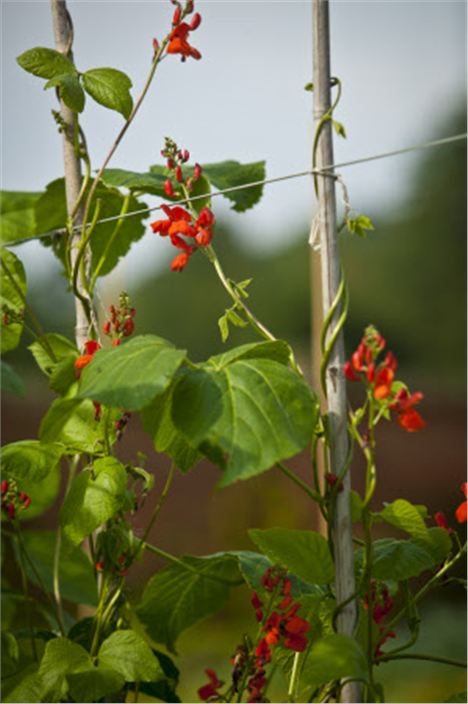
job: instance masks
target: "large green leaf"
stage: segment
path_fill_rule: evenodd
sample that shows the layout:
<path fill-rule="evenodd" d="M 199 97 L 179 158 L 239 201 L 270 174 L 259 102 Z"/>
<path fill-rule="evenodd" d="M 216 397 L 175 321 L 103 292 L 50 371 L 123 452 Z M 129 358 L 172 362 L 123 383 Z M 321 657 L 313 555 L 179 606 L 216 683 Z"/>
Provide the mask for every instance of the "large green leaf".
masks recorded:
<path fill-rule="evenodd" d="M 168 454 L 174 461 L 180 471 L 187 472 L 200 458 L 200 453 L 188 443 L 184 435 L 174 425 L 171 415 L 173 384 L 160 396 L 156 397 L 150 404 L 140 411 L 140 415 L 143 427 L 153 440 L 156 451 Z"/>
<path fill-rule="evenodd" d="M 92 471 L 88 470 L 83 471 L 74 478 L 67 496 L 61 508 L 60 519 L 64 534 L 73 545 L 77 545 L 86 537 L 121 510 L 126 505 L 126 497 L 127 475 L 124 466 L 113 457 L 105 457 L 94 462 Z"/>
<path fill-rule="evenodd" d="M 225 486 L 239 479 L 245 479 L 267 470 L 278 461 L 293 456 L 306 447 L 311 438 L 318 414 L 318 404 L 315 396 L 299 375 L 278 362 L 267 359 L 239 359 L 218 370 L 209 368 L 184 371 L 174 390 L 172 414 L 175 424 L 186 436 L 189 442 L 222 466 L 223 462 L 222 452 L 227 454 L 226 468 L 220 484 Z"/>
<path fill-rule="evenodd" d="M 63 453 L 63 447 L 57 443 L 46 444 L 42 443 L 37 440 L 22 440 L 3 446 L 0 451 L 2 467 L 2 472 L 6 478 L 10 477 L 15 479 L 20 483 L 25 480 L 36 481 L 40 481 L 46 477 L 57 465 Z"/>
<path fill-rule="evenodd" d="M 230 586 L 234 586 L 239 575 L 236 559 L 231 556 L 214 555 L 209 557 L 186 557 L 181 560 L 187 566 L 173 565 L 157 573 L 148 582 L 136 610 L 149 635 L 154 641 L 165 644 L 170 651 L 174 652 L 175 642 L 180 633 L 190 626 L 223 607 L 228 598 Z"/>
<path fill-rule="evenodd" d="M 379 580 L 404 580 L 418 575 L 422 572 L 434 566 L 434 559 L 428 550 L 417 544 L 412 540 L 397 540 L 390 538 L 375 540 L 373 547 L 373 557 L 372 576 Z M 363 555 L 362 548 L 356 551 L 356 560 L 358 568 L 362 565 Z"/>
<path fill-rule="evenodd" d="M 267 556 L 273 563 L 281 565 L 305 581 L 312 584 L 323 584 L 330 583 L 334 578 L 334 566 L 326 538 L 312 531 L 295 530 L 280 528 L 273 528 L 266 530 L 250 529 L 249 535 L 252 540 Z"/>
<path fill-rule="evenodd" d="M 235 361 L 250 359 L 270 359 L 287 366 L 290 357 L 291 349 L 287 342 L 280 340 L 268 341 L 257 343 L 250 343 L 238 346 L 220 354 L 209 358 L 207 364 L 217 369 L 221 369 Z"/>
<path fill-rule="evenodd" d="M 339 634 L 333 634 L 320 639 L 313 643 L 305 658 L 301 673 L 301 684 L 309 687 L 316 687 L 331 681 L 347 678 L 367 680 L 367 668 L 365 656 L 355 640 L 345 635 Z"/>
<path fill-rule="evenodd" d="M 31 664 L 20 672 L 2 681 L 2 701 L 6 703 L 13 703 L 38 702 L 42 701 L 43 686 L 40 678 L 37 672 L 38 668 L 37 664 Z"/>
<path fill-rule="evenodd" d="M 60 591 L 63 598 L 78 603 L 87 604 L 93 606 L 97 606 L 97 590 L 93 567 L 87 555 L 79 548 L 74 548 L 70 550 L 64 550 L 60 557 L 59 574 Z M 30 560 L 25 562 L 26 571 L 30 580 L 39 586 L 44 585 L 48 588 L 49 592 L 53 594 L 53 575 L 54 557 L 57 534 L 53 531 L 25 531 L 23 535 L 23 541 Z"/>
<path fill-rule="evenodd" d="M 428 530 L 424 521 L 420 513 L 416 507 L 405 499 L 398 499 L 386 505 L 384 509 L 378 514 L 384 521 L 406 532 L 411 536 L 420 540 L 428 540 Z"/>
<path fill-rule="evenodd" d="M 94 667 L 92 665 L 84 669 L 80 668 L 77 672 L 69 672 L 66 676 L 69 691 L 72 697 L 74 702 L 97 702 L 102 701 L 103 697 L 108 697 L 119 692 L 123 687 L 125 683 L 124 677 L 113 669 L 99 665 Z M 114 699 L 107 699 L 107 701 L 117 701 Z"/>
<path fill-rule="evenodd" d="M 167 178 L 162 169 L 161 172 L 137 172 L 121 169 L 105 169 L 102 179 L 105 184 L 112 187 L 125 188 L 131 191 L 135 191 L 166 198 L 167 196 L 164 190 L 164 184 Z"/>
<path fill-rule="evenodd" d="M 2 359 L 0 362 L 0 371 L 1 387 L 2 391 L 10 393 L 19 396 L 24 396 L 25 392 L 25 389 L 23 381 L 19 375 L 15 371 L 11 365 L 7 363 Z"/>
<path fill-rule="evenodd" d="M 1 248 L 0 299 L 1 315 L 6 314 L 16 316 L 24 316 L 25 306 L 24 301 L 26 294 L 26 278 L 23 265 L 18 257 L 7 249 Z M 23 329 L 23 324 L 21 320 L 11 321 L 5 325 L 2 320 L 1 352 L 4 353 L 15 348 L 19 343 Z"/>
<path fill-rule="evenodd" d="M 47 443 L 58 442 L 64 444 L 66 454 L 74 454 L 79 451 L 94 454 L 103 450 L 103 441 L 101 424 L 95 420 L 95 410 L 92 401 L 74 399 L 58 399 L 52 403 L 48 411 L 42 420 L 39 431 L 40 442 Z"/>
<path fill-rule="evenodd" d="M 59 96 L 67 106 L 73 111 L 79 113 L 83 111 L 85 103 L 85 95 L 77 74 L 72 73 L 70 74 L 63 74 L 55 76 L 48 81 L 44 87 L 46 89 L 52 87 L 57 87 L 59 90 Z"/>
<path fill-rule="evenodd" d="M 132 82 L 126 74 L 118 70 L 111 68 L 99 68 L 86 71 L 82 76 L 84 89 L 94 100 L 105 107 L 119 112 L 127 120 L 132 110 L 133 102 L 129 90 L 132 86 Z"/>
<path fill-rule="evenodd" d="M 24 192 L 0 191 L 0 242 L 6 243 L 32 236 L 36 233 L 35 222 L 35 206 L 41 194 L 36 192 Z"/>
<path fill-rule="evenodd" d="M 449 534 L 445 529 L 438 527 L 432 527 L 428 529 L 427 539 L 420 539 L 414 538 L 414 542 L 419 545 L 425 550 L 431 554 L 435 565 L 442 563 L 451 551 L 453 547 L 452 539 Z"/>
<path fill-rule="evenodd" d="M 53 371 L 57 363 L 69 356 L 78 357 L 78 351 L 74 343 L 64 336 L 54 333 L 48 333 L 34 341 L 28 348 L 33 355 L 40 369 L 46 374 L 50 375 Z"/>
<path fill-rule="evenodd" d="M 228 160 L 220 163 L 203 165 L 203 172 L 207 175 L 214 186 L 220 190 L 232 187 L 265 180 L 265 161 L 242 164 L 234 160 Z M 256 185 L 258 186 L 237 190 L 224 195 L 233 202 L 232 209 L 238 212 L 242 212 L 254 206 L 261 198 L 263 191 L 263 184 Z"/>
<path fill-rule="evenodd" d="M 36 47 L 26 51 L 17 57 L 17 62 L 23 69 L 32 74 L 39 77 L 50 79 L 56 76 L 61 76 L 65 74 L 74 74 L 76 71 L 73 62 L 60 52 L 49 48 L 40 47 Z"/>
<path fill-rule="evenodd" d="M 88 398 L 112 406 L 121 406 L 128 410 L 138 410 L 149 404 L 157 396 L 165 391 L 185 357 L 185 351 L 175 349 L 171 344 L 160 338 L 152 335 L 141 335 L 117 347 L 101 350 L 94 356 L 92 363 L 85 368 L 81 377 L 78 398 Z"/>
<path fill-rule="evenodd" d="M 137 682 L 155 682 L 166 678 L 158 660 L 145 640 L 132 629 L 115 631 L 101 645 L 98 655 L 99 663 L 111 667 L 124 676 L 126 681 Z"/>
<path fill-rule="evenodd" d="M 52 702 L 61 701 L 66 695 L 68 689 L 66 679 L 68 673 L 90 668 L 92 665 L 91 657 L 81 646 L 64 637 L 58 637 L 48 642 L 39 668 L 39 676 L 42 682 L 42 686 L 44 695 L 43 701 Z"/>

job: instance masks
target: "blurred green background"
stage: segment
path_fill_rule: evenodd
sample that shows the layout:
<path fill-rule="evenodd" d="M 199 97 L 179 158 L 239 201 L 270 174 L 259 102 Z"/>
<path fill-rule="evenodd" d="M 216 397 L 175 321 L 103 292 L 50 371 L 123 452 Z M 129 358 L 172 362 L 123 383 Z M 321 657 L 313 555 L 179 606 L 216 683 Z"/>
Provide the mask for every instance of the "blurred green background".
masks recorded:
<path fill-rule="evenodd" d="M 343 234 L 342 247 L 352 303 L 346 330 L 347 354 L 352 352 L 368 322 L 375 323 L 400 361 L 399 375 L 414 390 L 423 390 L 425 397 L 420 410 L 428 422 L 426 430 L 413 436 L 387 423 L 379 433 L 379 488 L 374 505 L 400 497 L 428 505 L 430 513 L 444 509 L 453 524 L 453 512 L 462 498 L 459 487 L 466 473 L 466 191 L 465 142 L 422 151 L 412 175 L 412 184 L 398 210 L 391 213 L 368 212 L 377 228 L 366 240 Z M 216 492 L 217 470 L 203 462 L 186 477 L 179 477 L 151 538 L 155 544 L 179 554 L 205 554 L 222 549 L 252 548 L 244 531 L 249 527 L 315 527 L 316 514 L 301 494 L 274 472 Z M 214 245 L 230 277 L 237 279 L 254 278 L 250 291 L 252 309 L 279 337 L 290 340 L 306 370 L 309 363 L 310 320 L 308 223 L 298 232 L 285 231 L 283 248 L 254 255 L 237 243 L 234 220 L 217 226 Z M 130 293 L 137 309 L 137 333 L 153 332 L 188 350 L 194 361 L 223 350 L 216 321 L 228 303 L 206 259 L 196 256 L 181 276 L 166 269 L 153 277 L 142 279 Z M 224 612 L 186 632 L 179 643 L 183 701 L 196 700 L 196 690 L 205 680 L 204 667 L 214 667 L 227 677 L 230 657 L 244 630 L 253 627 L 247 590 L 239 589 Z M 406 663 L 379 666 L 378 679 L 385 683 L 388 702 L 442 702 L 450 695 L 465 688 L 464 672 L 427 663 Z M 52 395 L 27 353 L 25 338 L 20 354 L 7 357 L 20 370 L 28 390 L 23 398 L 3 396 L 3 443 L 34 436 Z M 465 656 L 465 601 L 460 589 L 446 588 L 426 607 L 424 631 L 417 650 L 455 657 Z M 73 335 L 73 304 L 55 265 L 46 281 L 29 270 L 29 297 L 45 329 Z M 134 418 L 121 445 L 122 457 L 133 458 L 139 448 L 148 454 L 148 466 L 155 471 L 158 488 L 163 483 L 168 461 L 156 454 Z M 129 581 L 133 594 L 139 592 L 158 563 L 151 558 L 132 570 Z M 462 108 L 433 138 L 465 131 L 466 117 Z M 29 522 L 30 527 L 53 527 L 56 513 L 54 508 L 43 517 Z M 253 339 L 247 331 L 235 330 L 229 343 L 236 344 Z M 298 457 L 290 463 L 305 478 L 308 472 L 306 458 Z M 150 500 L 134 523 L 140 532 L 151 509 Z M 356 458 L 353 467 L 353 481 L 358 487 L 362 478 L 362 463 Z M 112 294 L 102 291 L 104 301 Z"/>

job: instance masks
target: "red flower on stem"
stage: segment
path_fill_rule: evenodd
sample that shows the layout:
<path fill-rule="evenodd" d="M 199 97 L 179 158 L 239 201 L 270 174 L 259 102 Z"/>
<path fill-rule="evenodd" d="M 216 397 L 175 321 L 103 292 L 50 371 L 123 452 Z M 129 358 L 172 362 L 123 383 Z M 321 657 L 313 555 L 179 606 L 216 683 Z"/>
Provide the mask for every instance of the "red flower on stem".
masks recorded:
<path fill-rule="evenodd" d="M 437 524 L 437 526 L 442 528 L 448 532 L 448 533 L 452 533 L 453 529 L 449 526 L 447 519 L 444 513 L 440 511 L 439 511 L 434 514 L 434 519 Z"/>
<path fill-rule="evenodd" d="M 224 683 L 218 679 L 215 671 L 211 669 L 206 669 L 205 672 L 209 679 L 208 683 L 198 689 L 198 694 L 201 700 L 207 701 L 213 697 L 219 696 L 219 692 L 217 691 Z"/>
<path fill-rule="evenodd" d="M 161 208 L 168 218 L 164 220 L 158 220 L 150 224 L 153 231 L 161 236 L 169 236 L 173 246 L 184 251 L 176 256 L 172 262 L 171 267 L 172 271 L 182 271 L 188 263 L 190 257 L 198 246 L 208 246 L 212 238 L 212 230 L 215 220 L 215 216 L 209 208 L 203 207 L 195 221 L 190 213 L 182 207 L 178 206 L 170 207 L 164 204 Z M 192 245 L 182 238 L 185 237 L 195 240 L 196 244 Z"/>
<path fill-rule="evenodd" d="M 467 500 L 466 500 L 460 504 L 456 510 L 455 515 L 456 519 L 458 523 L 463 523 L 467 521 Z M 464 494 L 466 499 L 467 493 L 468 484 L 465 482 L 461 484 L 460 489 Z"/>
<path fill-rule="evenodd" d="M 85 342 L 85 353 L 79 356 L 76 360 L 74 364 L 75 368 L 77 371 L 76 375 L 78 379 L 79 378 L 81 370 L 91 362 L 95 353 L 100 349 L 101 349 L 101 345 L 97 341 L 93 340 L 89 340 Z"/>
<path fill-rule="evenodd" d="M 179 6 L 174 12 L 173 23 L 175 25 L 169 36 L 169 42 L 166 50 L 168 54 L 180 54 L 183 61 L 189 56 L 197 60 L 202 58 L 201 53 L 194 47 L 190 44 L 188 40 L 190 32 L 195 31 L 201 23 L 201 17 L 197 12 L 193 17 L 191 23 L 179 22 L 181 14 Z"/>

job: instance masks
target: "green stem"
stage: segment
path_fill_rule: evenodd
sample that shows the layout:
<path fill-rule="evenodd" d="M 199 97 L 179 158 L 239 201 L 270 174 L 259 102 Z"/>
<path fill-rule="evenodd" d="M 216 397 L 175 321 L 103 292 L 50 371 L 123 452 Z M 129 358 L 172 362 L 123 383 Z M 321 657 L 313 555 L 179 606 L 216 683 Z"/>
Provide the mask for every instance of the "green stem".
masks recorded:
<path fill-rule="evenodd" d="M 289 685 L 288 690 L 288 702 L 295 702 L 295 694 L 299 672 L 299 668 L 300 652 L 296 652 L 294 656 L 293 663 Z"/>
<path fill-rule="evenodd" d="M 412 653 L 407 653 L 405 654 L 401 654 L 391 655 L 393 654 L 384 655 L 378 658 L 378 663 L 383 662 L 402 659 L 408 659 L 423 660 L 440 663 L 462 668 L 468 667 L 466 661 L 456 660 L 451 658 L 440 656 L 435 656 L 426 654 Z"/>
<path fill-rule="evenodd" d="M 320 505 L 323 503 L 323 499 L 321 495 L 317 492 L 312 489 L 309 485 L 300 478 L 293 472 L 283 464 L 281 462 L 277 462 L 276 465 L 281 472 L 290 479 L 306 493 L 312 500 L 316 502 Z"/>
<path fill-rule="evenodd" d="M 78 276 L 82 271 L 81 264 L 84 259 L 85 252 L 98 220 L 101 207 L 101 199 L 97 200 L 92 220 L 88 228 L 83 228 L 83 234 L 79 243 L 79 247 L 74 267 L 72 278 L 72 286 L 74 295 L 80 299 L 83 304 L 88 308 L 90 305 L 89 300 L 79 291 L 78 284 Z"/>
<path fill-rule="evenodd" d="M 53 569 L 53 592 L 55 601 L 57 617 L 60 629 L 63 634 L 65 633 L 65 628 L 63 616 L 63 608 L 60 587 L 60 556 L 62 540 L 62 532 L 60 523 L 57 530 L 54 554 Z M 70 489 L 71 484 L 77 468 L 79 460 L 79 455 L 76 455 L 70 463 L 68 477 L 63 501 L 65 501 Z"/>
<path fill-rule="evenodd" d="M 187 563 L 184 562 L 175 556 L 155 546 L 148 543 L 144 543 L 144 548 L 162 558 L 179 566 L 186 570 L 195 574 L 199 577 L 216 581 L 231 587 L 243 585 L 245 580 L 227 580 L 215 575 L 201 572 Z"/>
<path fill-rule="evenodd" d="M 158 502 L 157 502 L 140 542 L 137 547 L 134 555 L 132 559 L 132 562 L 137 559 L 146 542 L 146 540 L 151 531 L 154 524 L 167 497 L 175 474 L 175 463 L 171 461 L 169 472 Z"/>

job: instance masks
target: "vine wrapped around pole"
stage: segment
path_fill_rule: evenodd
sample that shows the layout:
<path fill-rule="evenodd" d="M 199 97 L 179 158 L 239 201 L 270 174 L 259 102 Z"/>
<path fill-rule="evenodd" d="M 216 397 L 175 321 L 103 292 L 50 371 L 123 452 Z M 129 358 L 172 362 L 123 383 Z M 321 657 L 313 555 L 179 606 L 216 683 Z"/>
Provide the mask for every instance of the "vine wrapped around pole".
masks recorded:
<path fill-rule="evenodd" d="M 329 323 L 324 345 L 331 344 L 327 352 L 328 361 L 324 370 L 324 377 L 329 423 L 330 465 L 333 472 L 339 476 L 348 459 L 347 405 L 345 383 L 342 372 L 344 361 L 344 344 L 342 331 L 335 332 L 342 312 L 342 301 L 337 305 L 337 294 L 344 289 L 338 247 L 336 213 L 335 182 L 331 169 L 330 175 L 316 176 L 318 203 L 318 226 L 320 237 L 320 248 L 323 316 L 326 321 L 332 306 L 334 310 Z M 316 128 L 315 166 L 319 169 L 333 163 L 332 122 L 325 117 L 331 113 L 331 89 L 329 27 L 329 0 L 313 0 L 313 72 L 314 94 L 314 121 Z M 352 597 L 355 591 L 351 514 L 350 509 L 350 476 L 348 471 L 343 478 L 343 491 L 337 493 L 333 529 L 333 543 L 336 571 L 335 585 L 337 604 L 345 604 L 337 616 L 337 632 L 351 636 L 356 622 L 356 605 Z M 349 682 L 342 688 L 342 702 L 357 702 L 361 700 L 359 683 Z"/>

